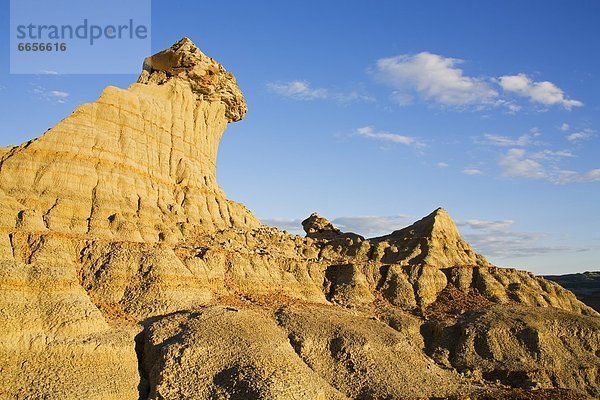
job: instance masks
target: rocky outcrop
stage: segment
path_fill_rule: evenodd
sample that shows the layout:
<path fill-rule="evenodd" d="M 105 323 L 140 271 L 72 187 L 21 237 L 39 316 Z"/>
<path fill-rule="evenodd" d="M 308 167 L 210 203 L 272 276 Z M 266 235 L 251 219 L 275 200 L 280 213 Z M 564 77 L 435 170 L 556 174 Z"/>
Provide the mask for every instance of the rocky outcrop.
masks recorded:
<path fill-rule="evenodd" d="M 286 335 L 273 320 L 251 310 L 228 307 L 214 307 L 195 312 L 175 314 L 154 323 L 148 328 L 144 350 L 144 362 L 152 387 L 148 399 L 207 399 L 211 398 L 298 399 L 346 399 L 343 395 L 332 387 L 302 361 L 291 346 Z"/>
<path fill-rule="evenodd" d="M 263 226 L 244 206 L 228 200 L 216 181 L 215 163 L 219 141 L 228 123 L 241 119 L 246 111 L 245 101 L 232 75 L 184 38 L 172 47 L 146 59 L 139 80 L 126 90 L 108 87 L 96 102 L 83 105 L 39 138 L 0 152 L 0 398 L 97 399 L 231 399 L 453 398 L 535 398 L 598 394 L 598 314 L 560 286 L 526 272 L 492 266 L 463 240 L 447 212 L 440 208 L 411 226 L 371 240 L 339 229 L 316 213 L 303 222 L 306 238 Z"/>
<path fill-rule="evenodd" d="M 415 352 L 414 348 L 423 348 L 423 342 L 419 332 L 420 322 L 415 318 L 406 314 L 395 314 L 403 323 L 392 328 L 387 323 L 360 313 L 353 313 L 326 308 L 296 307 L 282 307 L 276 314 L 279 323 L 287 333 L 291 343 L 297 353 L 311 368 L 331 385 L 352 399 L 372 398 L 376 399 L 397 398 L 440 397 L 456 393 L 465 382 L 456 372 L 444 369 L 420 352 Z"/>
<path fill-rule="evenodd" d="M 52 399 L 136 399 L 139 384 L 138 363 L 133 342 L 134 335 L 139 332 L 139 327 L 111 326 L 79 282 L 78 271 L 73 261 L 77 256 L 77 249 L 70 240 L 47 237 L 34 237 L 13 233 L 10 237 L 12 253 L 1 252 L 0 270 L 0 398 L 9 399 L 43 398 Z"/>
<path fill-rule="evenodd" d="M 144 60 L 143 70 L 137 82 L 152 85 L 163 85 L 176 80 L 186 82 L 198 100 L 209 102 L 221 102 L 225 108 L 225 116 L 230 123 L 241 120 L 247 112 L 247 107 L 242 93 L 239 89 L 234 76 L 215 60 L 205 55 L 188 38 L 184 38 L 171 47 Z"/>
<path fill-rule="evenodd" d="M 559 387 L 568 387 L 579 388 L 586 391 L 596 399 L 600 394 L 598 383 L 600 340 L 600 319 L 590 317 L 581 317 L 553 308 L 540 308 L 533 312 L 531 308 L 516 306 L 509 308 L 496 305 L 483 310 L 463 314 L 456 322 L 449 324 L 445 322 L 433 321 L 425 325 L 425 334 L 428 344 L 428 352 L 441 363 L 451 366 L 460 371 L 468 371 L 488 380 L 498 380 L 508 386 L 532 389 Z"/>
<path fill-rule="evenodd" d="M 145 242 L 178 241 L 200 230 L 230 227 L 254 228 L 261 224 L 243 205 L 228 201 L 216 182 L 216 159 L 219 141 L 229 121 L 240 119 L 246 110 L 246 105 L 232 75 L 216 62 L 205 56 L 186 38 L 168 50 L 146 60 L 140 81 L 125 90 L 114 87 L 107 87 L 96 102 L 79 106 L 73 113 L 39 138 L 6 150 L 0 160 L 0 198 L 1 210 L 0 229 L 42 233 L 53 232 L 99 238 Z"/>
<path fill-rule="evenodd" d="M 341 235 L 342 233 L 338 228 L 333 225 L 330 221 L 316 213 L 312 213 L 306 220 L 302 221 L 302 226 L 305 232 L 307 237 L 318 239 L 324 239 L 329 240 L 334 239 Z"/>
<path fill-rule="evenodd" d="M 423 264 L 441 267 L 488 266 L 490 265 L 484 257 L 475 253 L 469 244 L 462 239 L 454 222 L 443 208 L 438 208 L 427 216 L 408 227 L 395 231 L 389 235 L 370 240 L 379 244 L 378 251 L 382 253 L 381 262 L 388 263 Z"/>

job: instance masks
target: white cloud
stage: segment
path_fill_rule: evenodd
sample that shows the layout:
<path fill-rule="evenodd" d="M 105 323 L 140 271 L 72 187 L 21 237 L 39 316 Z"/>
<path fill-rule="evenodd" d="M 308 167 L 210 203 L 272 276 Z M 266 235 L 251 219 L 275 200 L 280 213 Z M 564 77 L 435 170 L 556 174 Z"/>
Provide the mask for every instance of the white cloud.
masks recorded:
<path fill-rule="evenodd" d="M 409 95 L 410 94 L 402 93 L 397 91 L 393 91 L 390 97 L 394 102 L 401 106 L 404 106 L 412 104 L 414 100 L 413 96 Z"/>
<path fill-rule="evenodd" d="M 563 158 L 569 158 L 576 157 L 575 154 L 568 150 L 559 150 L 555 151 L 547 149 L 540 151 L 532 154 L 532 158 L 540 160 L 557 160 Z"/>
<path fill-rule="evenodd" d="M 553 180 L 554 183 L 562 184 L 584 182 L 591 182 L 600 181 L 600 169 L 593 169 L 587 172 L 579 172 L 567 170 L 559 170 Z"/>
<path fill-rule="evenodd" d="M 271 83 L 267 84 L 268 88 L 272 91 L 280 95 L 298 100 L 308 100 L 323 99 L 328 97 L 328 93 L 327 89 L 321 88 L 312 88 L 309 82 L 305 81 L 297 81 L 299 80 L 282 83 Z"/>
<path fill-rule="evenodd" d="M 374 102 L 376 101 L 375 97 L 362 93 L 358 91 L 342 92 L 333 92 L 329 91 L 331 92 L 330 98 L 341 103 L 349 103 L 358 101 L 369 102 Z"/>
<path fill-rule="evenodd" d="M 445 57 L 427 52 L 422 52 L 415 55 L 402 55 L 394 57 L 378 59 L 376 65 L 376 77 L 398 91 L 391 96 L 404 105 L 409 98 L 409 92 L 414 92 L 426 100 L 431 100 L 443 105 L 456 106 L 489 104 L 498 94 L 485 80 L 463 75 L 463 71 L 455 66 L 463 61 L 457 59 Z"/>
<path fill-rule="evenodd" d="M 63 99 L 67 98 L 69 95 L 69 93 L 67 92 L 54 90 L 49 92 L 49 95 L 56 98 Z"/>
<path fill-rule="evenodd" d="M 538 233 L 507 231 L 496 230 L 487 232 L 472 232 L 464 234 L 465 239 L 472 245 L 475 250 L 487 256 L 503 258 L 527 257 L 544 254 L 562 252 L 583 251 L 587 249 L 577 249 L 566 246 L 547 245 L 542 242 L 546 235 Z"/>
<path fill-rule="evenodd" d="M 513 148 L 501 157 L 498 163 L 501 168 L 503 176 L 510 177 L 519 177 L 535 179 L 542 179 L 555 184 L 564 184 L 582 182 L 589 182 L 600 181 L 600 169 L 595 169 L 585 172 L 580 172 L 555 168 L 550 169 L 545 167 L 540 161 L 545 160 L 556 160 L 566 157 L 574 157 L 575 155 L 567 150 L 556 151 L 546 150 L 528 155 L 524 149 Z"/>
<path fill-rule="evenodd" d="M 560 127 L 559 129 L 564 132 L 568 131 L 570 129 L 570 125 L 566 123 L 563 123 Z"/>
<path fill-rule="evenodd" d="M 473 168 L 467 168 L 462 170 L 462 172 L 467 175 L 483 175 L 483 171 L 479 170 L 481 169 Z"/>
<path fill-rule="evenodd" d="M 36 95 L 40 99 L 51 101 L 59 103 L 66 103 L 70 95 L 68 92 L 57 90 L 49 90 L 44 87 L 40 86 L 36 86 L 32 89 L 32 93 Z"/>
<path fill-rule="evenodd" d="M 511 92 L 530 99 L 530 101 L 546 105 L 560 105 L 569 110 L 575 107 L 580 107 L 584 104 L 580 101 L 566 98 L 564 92 L 554 84 L 548 81 L 535 82 L 529 78 L 526 74 L 521 73 L 516 75 L 507 75 L 499 77 L 499 82 L 502 88 L 507 92 Z"/>
<path fill-rule="evenodd" d="M 513 148 L 500 158 L 499 164 L 502 170 L 502 175 L 508 177 L 546 178 L 547 176 L 543 166 L 537 161 L 531 158 L 527 158 L 525 149 Z"/>
<path fill-rule="evenodd" d="M 513 220 L 494 220 L 494 221 L 474 219 L 462 221 L 458 221 L 455 223 L 459 226 L 464 226 L 468 227 L 472 229 L 481 230 L 502 230 L 507 228 L 511 226 L 514 222 Z"/>
<path fill-rule="evenodd" d="M 484 134 L 484 141 L 480 143 L 496 146 L 525 146 L 532 143 L 532 135 L 527 133 L 522 135 L 517 138 L 513 138 L 506 136 L 499 135 L 493 134 Z"/>
<path fill-rule="evenodd" d="M 505 106 L 508 110 L 509 114 L 515 114 L 522 109 L 522 107 L 510 101 L 500 100 L 502 101 L 497 102 L 497 105 Z"/>
<path fill-rule="evenodd" d="M 515 222 L 512 220 L 487 220 L 471 219 L 463 221 L 457 221 L 457 226 L 464 228 L 463 237 L 473 246 L 475 250 L 487 256 L 503 258 L 526 257 L 557 252 L 584 251 L 588 249 L 581 249 L 564 246 L 549 245 L 543 242 L 547 239 L 547 235 L 540 233 L 522 232 L 510 230 Z"/>
<path fill-rule="evenodd" d="M 375 98 L 358 90 L 354 90 L 347 92 L 337 91 L 325 88 L 315 88 L 307 81 L 295 80 L 295 81 L 276 83 L 268 83 L 267 88 L 271 91 L 282 96 L 297 100 L 304 100 L 306 101 L 327 99 L 336 101 L 340 103 L 347 103 L 359 101 L 374 102 Z"/>
<path fill-rule="evenodd" d="M 373 127 L 367 126 L 365 127 L 357 128 L 357 133 L 362 136 L 379 140 L 413 146 L 418 147 L 423 147 L 426 145 L 419 141 L 418 138 L 382 131 L 376 131 Z"/>
<path fill-rule="evenodd" d="M 500 173 L 503 177 L 538 179 L 557 184 L 561 184 L 577 182 L 589 182 L 598 180 L 596 169 L 586 172 L 579 172 L 563 169 L 559 163 L 565 159 L 578 157 L 576 153 L 568 149 L 560 149 L 556 150 L 545 148 L 535 151 L 525 150 L 533 146 L 542 147 L 545 143 L 535 139 L 542 135 L 537 128 L 532 128 L 529 132 L 516 138 L 506 136 L 490 134 L 484 134 L 482 138 L 475 138 L 475 143 L 501 147 L 511 147 L 505 152 L 500 154 L 498 162 Z M 594 131 L 588 129 L 566 137 L 571 141 L 582 140 L 594 135 Z M 471 172 L 469 167 L 464 173 L 477 174 L 476 170 Z"/>
<path fill-rule="evenodd" d="M 447 163 L 443 162 L 440 162 L 436 163 L 436 166 L 440 168 L 447 168 L 449 165 Z"/>
<path fill-rule="evenodd" d="M 572 133 L 566 136 L 566 139 L 573 142 L 580 141 L 588 139 L 592 137 L 594 133 L 594 131 L 589 129 L 584 129 L 584 130 Z"/>

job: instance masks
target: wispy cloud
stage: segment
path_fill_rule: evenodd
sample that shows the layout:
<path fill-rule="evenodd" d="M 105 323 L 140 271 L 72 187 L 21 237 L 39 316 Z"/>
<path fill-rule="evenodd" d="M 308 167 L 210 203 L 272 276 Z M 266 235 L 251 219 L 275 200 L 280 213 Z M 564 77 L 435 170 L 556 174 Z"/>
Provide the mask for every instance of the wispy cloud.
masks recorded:
<path fill-rule="evenodd" d="M 489 220 L 469 219 L 469 220 L 456 221 L 457 226 L 464 226 L 472 229 L 481 230 L 491 230 L 495 231 L 499 230 L 503 230 L 509 227 L 514 224 L 514 220 Z"/>
<path fill-rule="evenodd" d="M 548 81 L 535 82 L 525 74 L 521 73 L 516 75 L 507 75 L 499 77 L 499 82 L 504 91 L 516 94 L 527 98 L 532 102 L 548 106 L 555 105 L 559 105 L 569 110 L 575 107 L 579 107 L 583 106 L 583 102 L 576 100 L 567 98 L 562 90 L 553 83 Z"/>
<path fill-rule="evenodd" d="M 49 90 L 42 86 L 37 85 L 32 90 L 33 94 L 40 99 L 60 103 L 66 103 L 70 95 L 68 92 L 57 90 Z"/>
<path fill-rule="evenodd" d="M 483 171 L 477 168 L 466 168 L 462 170 L 463 173 L 467 175 L 483 175 L 484 173 Z"/>
<path fill-rule="evenodd" d="M 412 104 L 414 101 L 414 97 L 411 95 L 404 93 L 399 92 L 394 90 L 390 96 L 390 97 L 392 101 L 401 106 L 406 106 Z"/>
<path fill-rule="evenodd" d="M 445 168 L 449 167 L 449 164 L 448 164 L 444 162 L 440 162 L 436 163 L 436 165 L 438 168 Z"/>
<path fill-rule="evenodd" d="M 546 150 L 529 154 L 524 149 L 518 148 L 512 148 L 500 157 L 498 164 L 501 169 L 501 174 L 506 177 L 537 179 L 541 179 L 556 184 L 564 184 L 571 183 L 600 181 L 600 169 L 595 169 L 585 172 L 580 172 L 562 169 L 555 167 L 550 168 L 542 162 L 548 160 L 555 161 L 567 157 L 574 157 L 575 155 L 567 150 L 556 151 Z"/>
<path fill-rule="evenodd" d="M 562 131 L 565 132 L 569 130 L 570 129 L 570 125 L 567 123 L 562 123 L 560 127 L 558 128 Z"/>
<path fill-rule="evenodd" d="M 364 137 L 383 141 L 401 144 L 410 146 L 421 147 L 425 147 L 424 143 L 418 140 L 418 138 L 411 136 L 407 136 L 389 132 L 383 131 L 377 131 L 372 127 L 366 126 L 357 129 L 357 134 Z"/>
<path fill-rule="evenodd" d="M 559 170 L 553 178 L 553 182 L 561 184 L 569 183 L 584 182 L 591 182 L 600 181 L 600 169 L 593 169 L 586 172 L 579 172 L 567 170 Z"/>
<path fill-rule="evenodd" d="M 516 148 L 511 148 L 500 159 L 498 164 L 501 168 L 502 175 L 506 177 L 521 177 L 541 179 L 547 177 L 547 175 L 542 164 L 532 158 L 528 158 L 524 149 Z"/>
<path fill-rule="evenodd" d="M 515 138 L 505 136 L 493 134 L 483 134 L 483 140 L 478 143 L 493 145 L 494 146 L 526 146 L 532 142 L 532 134 L 527 133 Z"/>
<path fill-rule="evenodd" d="M 293 80 L 295 81 L 272 83 L 268 83 L 267 88 L 274 93 L 286 97 L 296 100 L 308 101 L 319 100 L 332 100 L 341 103 L 348 103 L 360 101 L 369 102 L 375 101 L 375 98 L 358 90 L 346 91 L 339 91 L 327 88 L 317 87 L 313 87 L 310 82 L 303 80 Z"/>
<path fill-rule="evenodd" d="M 594 131 L 590 129 L 585 129 L 580 131 L 574 132 L 566 136 L 566 139 L 572 142 L 576 142 L 585 140 L 590 138 L 594 135 Z"/>
<path fill-rule="evenodd" d="M 340 103 L 365 102 L 371 103 L 376 101 L 375 97 L 360 91 L 353 90 L 353 91 L 344 92 L 340 91 L 330 91 L 330 98 Z"/>
<path fill-rule="evenodd" d="M 570 251 L 580 251 L 584 249 L 576 249 L 566 246 L 556 246 L 543 244 L 542 240 L 546 235 L 536 233 L 505 231 L 493 231 L 495 232 L 477 233 L 465 233 L 464 236 L 466 240 L 470 242 L 477 251 L 485 255 L 501 258 L 525 257 L 551 253 Z"/>
<path fill-rule="evenodd" d="M 564 158 L 568 158 L 577 157 L 574 153 L 569 150 L 558 150 L 554 151 L 552 150 L 546 149 L 533 153 L 532 156 L 534 159 L 543 160 L 558 160 Z"/>
<path fill-rule="evenodd" d="M 596 168 L 586 172 L 579 172 L 566 169 L 560 165 L 563 160 L 578 157 L 572 149 L 557 149 L 543 148 L 549 145 L 537 139 L 541 134 L 537 128 L 532 128 L 529 132 L 517 137 L 513 137 L 491 134 L 485 134 L 474 139 L 475 143 L 496 147 L 511 147 L 498 155 L 498 165 L 501 176 L 509 178 L 522 178 L 543 180 L 556 184 L 563 184 L 579 182 L 590 182 L 600 180 Z M 574 142 L 594 135 L 593 131 L 588 129 L 578 132 L 574 136 L 568 135 L 567 139 Z M 470 168 L 462 171 L 466 173 Z M 537 147 L 536 151 L 532 149 Z M 478 173 L 473 171 L 474 175 Z"/>
<path fill-rule="evenodd" d="M 309 82 L 296 80 L 298 81 L 293 81 L 281 83 L 268 83 L 267 86 L 273 92 L 283 96 L 298 100 L 309 100 L 324 99 L 328 97 L 329 94 L 326 88 L 313 88 Z"/>
<path fill-rule="evenodd" d="M 415 55 L 402 55 L 394 57 L 378 59 L 376 63 L 376 78 L 397 90 L 392 96 L 400 104 L 409 103 L 412 92 L 425 99 L 447 106 L 458 106 L 477 105 L 490 103 L 499 94 L 483 79 L 466 76 L 461 69 L 457 67 L 463 61 L 455 58 L 448 58 L 428 52 L 422 52 Z"/>
<path fill-rule="evenodd" d="M 471 243 L 475 250 L 485 255 L 501 258 L 525 257 L 551 253 L 562 252 L 584 251 L 588 249 L 565 246 L 548 245 L 544 243 L 547 239 L 547 235 L 541 233 L 525 232 L 521 232 L 512 230 L 515 221 L 511 220 L 489 220 L 469 219 L 471 220 L 457 221 L 457 225 L 460 227 L 464 238 Z"/>

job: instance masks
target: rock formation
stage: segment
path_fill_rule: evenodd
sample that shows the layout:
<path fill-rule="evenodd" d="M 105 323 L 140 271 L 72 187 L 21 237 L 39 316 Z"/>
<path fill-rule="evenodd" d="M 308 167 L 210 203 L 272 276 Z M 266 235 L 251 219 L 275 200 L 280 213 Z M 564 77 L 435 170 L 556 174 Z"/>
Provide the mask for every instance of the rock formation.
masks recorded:
<path fill-rule="evenodd" d="M 216 157 L 220 138 L 228 122 L 241 118 L 246 110 L 244 99 L 232 76 L 213 60 L 204 55 L 186 38 L 172 48 L 147 59 L 139 82 L 124 90 L 114 87 L 107 87 L 96 102 L 79 106 L 73 113 L 43 135 L 20 146 L 4 149 L 0 161 L 0 189 L 3 198 L 1 228 L 37 233 L 52 232 L 107 239 L 126 239 L 139 242 L 179 241 L 187 234 L 206 227 L 259 227 L 259 221 L 241 205 L 227 200 L 216 182 Z"/>
<path fill-rule="evenodd" d="M 216 182 L 215 163 L 219 141 L 228 123 L 242 119 L 247 108 L 233 75 L 197 49 L 189 39 L 183 39 L 171 48 L 146 59 L 139 80 L 125 90 L 108 86 L 97 101 L 83 105 L 39 138 L 0 152 L 0 399 L 253 399 L 582 398 L 599 395 L 600 316 L 559 285 L 523 271 L 494 267 L 462 240 L 448 213 L 441 208 L 409 227 L 372 239 L 341 231 L 317 213 L 304 220 L 305 238 L 264 226 L 243 206 L 227 199 Z"/>
<path fill-rule="evenodd" d="M 334 239 L 342 235 L 342 232 L 329 221 L 325 218 L 316 213 L 313 213 L 306 219 L 302 223 L 303 228 L 306 232 L 306 236 L 310 238 L 321 239 Z"/>

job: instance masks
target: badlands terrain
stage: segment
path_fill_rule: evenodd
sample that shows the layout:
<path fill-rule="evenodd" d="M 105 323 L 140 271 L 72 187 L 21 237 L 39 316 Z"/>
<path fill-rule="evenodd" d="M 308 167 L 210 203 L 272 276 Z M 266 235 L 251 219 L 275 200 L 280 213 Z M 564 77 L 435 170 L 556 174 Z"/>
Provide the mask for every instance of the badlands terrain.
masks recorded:
<path fill-rule="evenodd" d="M 304 220 L 305 238 L 265 226 L 244 206 L 228 199 L 215 181 L 218 144 L 227 124 L 243 119 L 248 107 L 233 75 L 185 38 L 168 49 L 146 59 L 139 80 L 127 89 L 107 87 L 95 102 L 78 106 L 73 113 L 35 140 L 0 150 L 0 399 L 444 399 L 583 399 L 600 397 L 600 315 L 557 284 L 527 272 L 493 266 L 463 240 L 449 214 L 441 207 L 412 225 L 375 239 L 342 232 L 317 213 Z"/>

